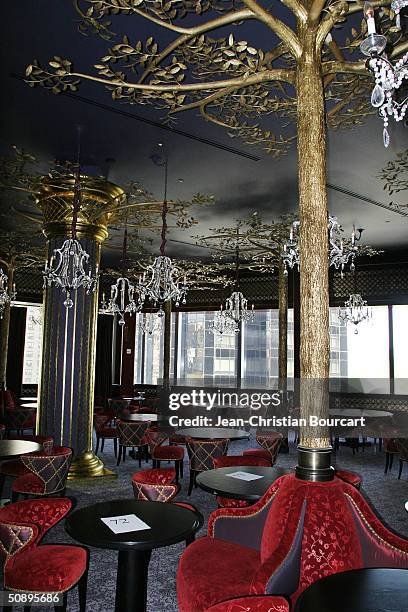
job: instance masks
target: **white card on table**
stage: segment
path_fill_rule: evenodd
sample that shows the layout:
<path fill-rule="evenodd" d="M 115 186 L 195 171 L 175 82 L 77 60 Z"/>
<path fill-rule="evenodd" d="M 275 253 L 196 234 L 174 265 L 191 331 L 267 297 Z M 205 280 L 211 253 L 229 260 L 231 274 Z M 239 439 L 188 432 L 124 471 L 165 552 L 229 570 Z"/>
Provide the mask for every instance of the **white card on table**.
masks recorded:
<path fill-rule="evenodd" d="M 226 475 L 228 476 L 242 480 L 249 481 L 255 480 L 263 478 L 263 476 L 250 473 L 248 472 L 239 471 L 231 473 Z"/>
<path fill-rule="evenodd" d="M 133 514 L 126 515 L 101 518 L 102 522 L 103 522 L 110 528 L 113 533 L 117 534 L 150 529 L 150 526 Z"/>

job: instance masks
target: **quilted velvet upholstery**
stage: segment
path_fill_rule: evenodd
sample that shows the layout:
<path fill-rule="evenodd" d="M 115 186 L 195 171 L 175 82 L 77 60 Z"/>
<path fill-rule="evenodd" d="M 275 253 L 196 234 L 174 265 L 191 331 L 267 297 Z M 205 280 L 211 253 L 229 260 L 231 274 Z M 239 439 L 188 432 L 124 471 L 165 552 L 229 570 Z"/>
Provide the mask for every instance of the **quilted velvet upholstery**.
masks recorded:
<path fill-rule="evenodd" d="M 174 469 L 151 469 L 137 472 L 132 476 L 132 485 L 135 498 L 141 500 L 164 502 L 169 502 L 175 497 L 179 490 L 179 485 L 175 484 L 176 472 Z"/>
<path fill-rule="evenodd" d="M 320 578 L 338 572 L 365 567 L 408 567 L 408 541 L 390 532 L 379 520 L 356 488 L 335 477 L 330 483 L 316 483 L 301 481 L 292 474 L 278 479 L 259 502 L 248 508 L 221 508 L 210 515 L 207 540 L 213 543 L 200 544 L 201 540 L 190 545 L 181 558 L 177 580 L 180 612 L 201 612 L 227 598 L 251 594 L 288 594 L 294 603 L 301 592 Z M 222 598 L 217 589 L 219 574 L 224 575 L 225 566 L 231 574 L 227 579 L 227 591 Z M 243 591 L 244 586 L 239 573 L 243 567 L 247 569 L 247 592 Z M 203 559 L 207 547 L 212 561 L 205 566 Z M 230 586 L 235 570 L 237 575 L 236 588 Z M 225 544 L 233 544 L 236 552 L 228 552 Z M 247 563 L 248 555 L 257 562 Z M 195 578 L 196 567 L 200 568 L 199 576 Z"/>
<path fill-rule="evenodd" d="M 45 495 L 49 495 L 64 489 L 72 456 L 72 450 L 67 447 L 54 446 L 52 453 L 47 455 L 34 454 L 21 456 L 21 460 L 26 468 L 31 472 L 18 478 L 13 482 L 12 491 L 16 493 L 21 493 Z"/>
<path fill-rule="evenodd" d="M 9 522 L 22 523 L 26 522 L 35 525 L 38 530 L 38 540 L 42 538 L 47 531 L 65 517 L 72 507 L 72 502 L 67 498 L 57 498 L 51 497 L 49 498 L 33 499 L 21 501 L 5 506 L 0 509 L 0 522 Z"/>
<path fill-rule="evenodd" d="M 94 415 L 94 424 L 95 430 L 97 437 L 106 438 L 115 438 L 119 435 L 116 427 L 108 426 L 113 417 L 112 413 L 99 413 Z"/>
<path fill-rule="evenodd" d="M 87 568 L 87 554 L 85 549 L 76 546 L 42 545 L 16 555 L 6 563 L 4 574 L 4 584 L 7 589 L 40 592 L 59 592 L 67 590 L 77 583 Z"/>
<path fill-rule="evenodd" d="M 190 461 L 190 469 L 196 472 L 200 472 L 213 469 L 214 461 L 216 458 L 227 454 L 229 443 L 229 439 L 216 439 L 212 440 L 191 438 L 187 437 L 187 449 Z"/>
<path fill-rule="evenodd" d="M 143 439 L 150 426 L 150 421 L 143 422 L 141 421 L 123 421 L 119 419 L 117 421 L 117 427 L 120 446 L 133 447 L 138 447 L 144 445 Z"/>
<path fill-rule="evenodd" d="M 253 596 L 251 597 L 235 598 L 218 604 L 207 609 L 207 612 L 290 612 L 289 604 L 283 597 L 273 596 Z"/>

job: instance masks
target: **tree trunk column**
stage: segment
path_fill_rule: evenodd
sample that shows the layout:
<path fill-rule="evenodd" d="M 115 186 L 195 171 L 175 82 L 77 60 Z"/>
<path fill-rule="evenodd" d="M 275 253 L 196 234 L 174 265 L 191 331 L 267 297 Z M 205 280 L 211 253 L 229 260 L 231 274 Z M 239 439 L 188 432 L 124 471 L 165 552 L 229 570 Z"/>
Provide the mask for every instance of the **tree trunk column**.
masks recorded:
<path fill-rule="evenodd" d="M 288 282 L 287 275 L 284 274 L 284 266 L 281 260 L 279 267 L 279 334 L 278 357 L 279 361 L 278 368 L 278 374 L 282 385 L 286 382 L 287 374 L 287 338 L 288 316 Z"/>
<path fill-rule="evenodd" d="M 333 471 L 330 467 L 330 444 L 328 428 L 309 427 L 309 416 L 328 417 L 328 386 L 330 347 L 329 342 L 328 219 L 326 182 L 326 140 L 324 94 L 319 53 L 315 49 L 315 36 L 309 31 L 304 34 L 304 54 L 298 63 L 297 82 L 298 148 L 300 228 L 300 292 L 301 302 L 300 321 L 301 329 L 300 352 L 300 397 L 301 417 L 306 419 L 308 426 L 301 428 L 297 475 L 302 478 L 327 480 L 331 478 Z"/>
<path fill-rule="evenodd" d="M 111 471 L 105 469 L 103 463 L 92 451 L 96 335 L 98 304 L 98 291 L 89 294 L 82 288 L 72 292 L 71 297 L 74 303 L 71 309 L 64 306 L 65 292 L 53 286 L 44 289 L 44 315 L 42 365 L 37 423 L 38 434 L 53 436 L 56 445 L 71 446 L 74 455 L 68 478 L 81 478 L 114 475 Z M 77 236 L 88 255 L 92 271 L 99 264 L 101 245 L 108 235 L 107 224 L 110 214 L 103 211 L 112 207 L 112 200 L 122 203 L 123 190 L 105 181 L 83 177 L 81 188 L 81 208 L 77 225 Z M 74 195 L 73 178 L 65 178 L 57 185 L 44 179 L 44 189 L 37 201 L 43 213 L 43 231 L 47 238 L 49 256 L 71 235 L 72 205 Z"/>

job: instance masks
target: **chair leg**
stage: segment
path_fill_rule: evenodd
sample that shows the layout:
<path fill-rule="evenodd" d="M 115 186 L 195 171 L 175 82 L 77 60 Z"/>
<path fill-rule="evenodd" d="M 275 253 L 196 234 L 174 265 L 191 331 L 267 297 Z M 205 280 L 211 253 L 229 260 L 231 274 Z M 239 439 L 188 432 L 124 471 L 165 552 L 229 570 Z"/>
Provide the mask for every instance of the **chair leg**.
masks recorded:
<path fill-rule="evenodd" d="M 62 606 L 54 606 L 55 612 L 66 612 L 67 608 L 67 593 L 66 591 L 62 594 L 63 596 Z"/>
<path fill-rule="evenodd" d="M 394 453 L 389 453 L 390 455 L 389 470 L 391 470 L 393 465 L 394 455 Z"/>
<path fill-rule="evenodd" d="M 1 500 L 5 481 L 5 474 L 0 474 L 0 498 Z"/>
<path fill-rule="evenodd" d="M 121 460 L 122 452 L 122 445 L 119 445 L 119 451 L 117 461 L 117 466 L 119 466 Z"/>
<path fill-rule="evenodd" d="M 399 470 L 398 479 L 402 478 L 401 477 L 403 466 L 403 462 L 400 458 L 399 465 Z"/>
<path fill-rule="evenodd" d="M 116 459 L 117 456 L 117 438 L 115 438 L 113 439 L 114 449 L 114 455 Z"/>
<path fill-rule="evenodd" d="M 88 570 L 86 570 L 78 583 L 79 610 L 79 612 L 86 612 L 87 587 L 88 574 Z"/>
<path fill-rule="evenodd" d="M 176 481 L 177 485 L 179 482 L 179 463 L 180 463 L 177 459 L 175 462 L 176 479 Z"/>
<path fill-rule="evenodd" d="M 194 543 L 195 538 L 195 534 L 194 534 L 190 536 L 186 539 L 186 549 L 193 541 Z"/>
<path fill-rule="evenodd" d="M 180 477 L 183 478 L 184 474 L 183 460 L 180 460 Z"/>
<path fill-rule="evenodd" d="M 97 455 L 98 454 L 99 446 L 100 439 L 98 435 L 96 438 L 97 442 L 96 444 L 95 455 Z"/>
<path fill-rule="evenodd" d="M 188 492 L 188 496 L 190 496 L 194 485 L 195 479 L 195 475 L 194 471 L 190 470 L 190 478 Z"/>
<path fill-rule="evenodd" d="M 389 468 L 390 458 L 390 453 L 386 452 L 385 457 L 386 459 L 385 464 L 385 468 L 384 473 L 386 474 Z"/>
<path fill-rule="evenodd" d="M 123 462 L 127 461 L 126 460 L 126 453 L 127 447 L 125 446 L 123 446 L 122 449 L 123 454 L 122 457 Z"/>
<path fill-rule="evenodd" d="M 31 606 L 24 606 L 24 612 L 30 612 L 31 608 Z"/>
<path fill-rule="evenodd" d="M 105 451 L 104 450 L 104 448 L 105 438 L 102 438 L 101 447 L 101 452 Z"/>

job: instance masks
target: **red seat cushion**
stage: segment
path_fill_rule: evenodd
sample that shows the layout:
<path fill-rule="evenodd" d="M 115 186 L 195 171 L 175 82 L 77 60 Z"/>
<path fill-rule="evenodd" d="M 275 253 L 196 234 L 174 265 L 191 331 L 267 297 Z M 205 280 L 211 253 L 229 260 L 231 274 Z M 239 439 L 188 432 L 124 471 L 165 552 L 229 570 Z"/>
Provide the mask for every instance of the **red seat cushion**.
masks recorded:
<path fill-rule="evenodd" d="M 228 498 L 220 496 L 217 496 L 216 499 L 219 506 L 221 507 L 234 508 L 238 508 L 247 507 L 251 504 L 249 502 L 245 500 Z"/>
<path fill-rule="evenodd" d="M 41 495 L 44 491 L 44 482 L 36 475 L 31 472 L 19 477 L 13 482 L 12 487 L 12 491 L 18 493 L 37 494 Z"/>
<path fill-rule="evenodd" d="M 345 482 L 354 486 L 357 488 L 359 488 L 361 484 L 362 480 L 361 476 L 357 473 L 346 470 L 339 470 L 335 469 L 335 475 L 339 478 Z"/>
<path fill-rule="evenodd" d="M 116 427 L 104 427 L 97 433 L 98 437 L 107 438 L 114 438 L 118 437 L 118 433 Z"/>
<path fill-rule="evenodd" d="M 179 562 L 177 578 L 177 585 L 179 612 L 203 612 L 212 605 L 230 598 L 247 595 L 250 591 L 252 579 L 261 562 L 258 551 L 222 540 L 209 537 L 204 537 L 197 540 L 192 547 L 187 547 Z"/>
<path fill-rule="evenodd" d="M 270 453 L 266 450 L 262 448 L 252 448 L 254 449 L 249 449 L 244 451 L 243 454 L 245 456 L 253 456 L 261 458 L 268 460 L 269 465 L 271 461 L 271 457 Z"/>
<path fill-rule="evenodd" d="M 15 556 L 5 567 L 4 585 L 7 589 L 40 592 L 59 592 L 67 590 L 77 583 L 86 569 L 87 563 L 87 554 L 85 549 L 76 546 L 42 545 Z"/>
<path fill-rule="evenodd" d="M 184 457 L 184 449 L 178 446 L 174 445 L 168 445 L 164 446 L 157 446 L 154 450 L 153 458 L 159 460 L 182 460 Z"/>
<path fill-rule="evenodd" d="M 0 465 L 0 473 L 9 476 L 13 477 L 17 477 L 22 476 L 30 472 L 28 468 L 26 468 L 20 459 L 13 460 L 2 462 Z"/>

